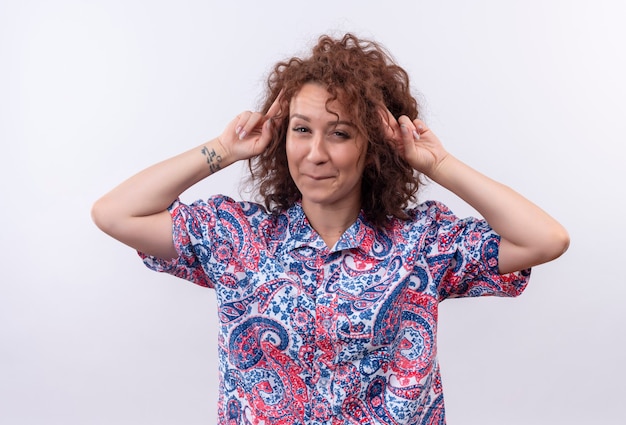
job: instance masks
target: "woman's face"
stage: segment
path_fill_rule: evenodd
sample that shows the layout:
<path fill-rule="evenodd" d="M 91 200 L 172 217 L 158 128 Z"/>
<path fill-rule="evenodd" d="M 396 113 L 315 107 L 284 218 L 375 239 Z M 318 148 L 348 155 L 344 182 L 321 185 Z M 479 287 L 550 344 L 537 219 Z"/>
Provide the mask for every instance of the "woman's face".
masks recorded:
<path fill-rule="evenodd" d="M 365 137 L 357 131 L 355 124 L 350 121 L 344 107 L 337 101 L 331 102 L 327 107 L 338 115 L 326 111 L 326 104 L 329 94 L 324 87 L 315 83 L 306 83 L 290 101 L 289 122 L 286 140 L 286 150 L 289 169 L 291 176 L 302 195 L 302 204 L 305 210 L 309 207 L 336 207 L 360 210 L 360 193 L 362 177 L 365 164 Z"/>

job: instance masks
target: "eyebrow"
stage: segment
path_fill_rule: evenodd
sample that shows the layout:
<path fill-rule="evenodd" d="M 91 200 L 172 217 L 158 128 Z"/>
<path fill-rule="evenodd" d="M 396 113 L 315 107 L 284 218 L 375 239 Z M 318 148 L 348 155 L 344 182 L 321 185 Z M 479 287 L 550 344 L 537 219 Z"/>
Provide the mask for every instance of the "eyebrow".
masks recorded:
<path fill-rule="evenodd" d="M 329 121 L 328 124 L 331 125 L 346 125 L 351 127 L 356 128 L 356 125 L 349 121 L 341 120 L 338 120 L 334 121 Z M 290 122 L 293 118 L 299 118 L 305 121 L 310 122 L 311 120 L 310 118 L 306 116 L 301 114 L 295 113 L 289 117 Z"/>

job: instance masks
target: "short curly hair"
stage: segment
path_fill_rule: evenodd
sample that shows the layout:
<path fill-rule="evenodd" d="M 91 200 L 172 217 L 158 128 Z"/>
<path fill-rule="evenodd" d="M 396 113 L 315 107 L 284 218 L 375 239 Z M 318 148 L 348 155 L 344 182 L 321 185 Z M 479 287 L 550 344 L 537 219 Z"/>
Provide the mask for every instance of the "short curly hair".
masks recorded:
<path fill-rule="evenodd" d="M 312 82 L 322 84 L 330 94 L 327 104 L 335 100 L 349 107 L 350 118 L 367 141 L 366 164 L 363 174 L 361 192 L 361 207 L 368 220 L 377 227 L 385 227 L 391 217 L 406 219 L 406 207 L 415 200 L 417 191 L 421 183 L 419 174 L 401 157 L 391 143 L 385 139 L 386 124 L 381 112 L 385 106 L 397 120 L 403 114 L 413 120 L 418 117 L 418 104 L 411 91 L 407 72 L 395 63 L 389 53 L 377 42 L 363 39 L 349 33 L 338 40 L 327 35 L 321 36 L 308 58 L 295 57 L 275 65 L 267 81 L 267 90 L 261 111 L 266 113 L 280 93 L 280 113 L 273 118 L 273 135 L 267 150 L 249 161 L 250 179 L 268 210 L 277 213 L 285 210 L 301 199 L 301 195 L 289 173 L 286 151 L 286 137 L 288 126 L 290 101 L 306 83 Z"/>

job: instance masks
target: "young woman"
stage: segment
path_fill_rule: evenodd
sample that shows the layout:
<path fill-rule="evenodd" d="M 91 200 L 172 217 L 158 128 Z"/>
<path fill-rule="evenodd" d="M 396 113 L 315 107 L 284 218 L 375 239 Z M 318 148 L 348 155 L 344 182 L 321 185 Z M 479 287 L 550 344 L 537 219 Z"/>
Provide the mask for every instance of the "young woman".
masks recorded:
<path fill-rule="evenodd" d="M 216 290 L 220 323 L 218 343 L 220 365 L 219 424 L 437 424 L 445 422 L 442 387 L 436 354 L 437 304 L 448 297 L 520 295 L 529 280 L 530 267 L 555 259 L 567 249 L 570 240 L 565 229 L 541 209 L 511 189 L 477 172 L 446 151 L 437 137 L 418 117 L 417 103 L 411 94 L 407 73 L 390 59 L 380 45 L 348 34 L 339 40 L 323 35 L 309 56 L 278 63 L 269 77 L 267 97 L 261 112 L 240 113 L 217 138 L 138 173 L 95 202 L 92 213 L 95 222 L 104 232 L 139 251 L 147 266 Z M 247 160 L 263 204 L 239 202 L 219 194 L 186 206 L 177 197 L 189 187 L 237 161 Z M 475 208 L 485 219 L 457 218 L 446 206 L 434 201 L 414 203 L 422 174 L 446 188 Z"/>

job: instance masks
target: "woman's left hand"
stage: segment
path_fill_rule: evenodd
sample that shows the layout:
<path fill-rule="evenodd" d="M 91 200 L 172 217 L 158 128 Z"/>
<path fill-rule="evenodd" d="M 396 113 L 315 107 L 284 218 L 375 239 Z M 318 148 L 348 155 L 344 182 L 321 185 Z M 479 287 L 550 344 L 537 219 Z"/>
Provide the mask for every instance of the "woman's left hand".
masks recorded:
<path fill-rule="evenodd" d="M 402 116 L 396 121 L 388 110 L 383 118 L 387 124 L 386 139 L 396 146 L 402 157 L 416 170 L 426 175 L 430 179 L 458 196 L 475 209 L 501 237 L 498 256 L 498 267 L 501 274 L 525 269 L 551 260 L 561 255 L 569 246 L 569 236 L 563 226 L 534 204 L 507 186 L 484 175 L 465 164 L 446 151 L 437 137 L 421 120 L 411 121 L 407 116 Z"/>
<path fill-rule="evenodd" d="M 386 109 L 386 117 L 384 117 L 387 127 L 386 136 L 387 140 L 395 146 L 402 157 L 417 171 L 429 176 L 436 172 L 437 168 L 448 155 L 438 137 L 426 126 L 424 122 L 418 119 L 411 121 L 409 117 L 403 115 L 396 120 L 390 112 Z"/>

